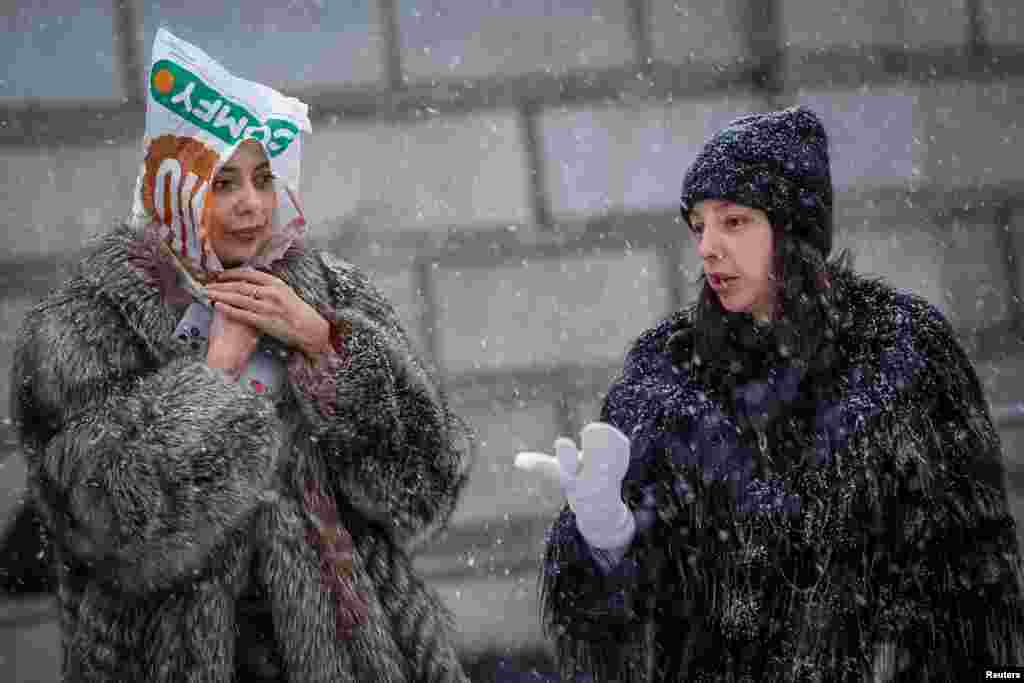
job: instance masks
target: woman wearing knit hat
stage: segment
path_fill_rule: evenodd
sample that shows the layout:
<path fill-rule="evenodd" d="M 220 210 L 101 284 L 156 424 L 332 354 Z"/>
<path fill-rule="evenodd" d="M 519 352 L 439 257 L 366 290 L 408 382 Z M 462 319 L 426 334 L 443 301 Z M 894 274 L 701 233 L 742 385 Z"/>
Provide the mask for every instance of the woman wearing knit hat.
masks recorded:
<path fill-rule="evenodd" d="M 28 313 L 18 337 L 11 383 L 17 432 L 29 467 L 29 490 L 48 527 L 56 560 L 64 681 L 267 681 L 300 683 L 346 681 L 466 681 L 452 645 L 451 615 L 414 572 L 407 552 L 445 524 L 465 481 L 472 440 L 411 348 L 391 306 L 356 267 L 301 244 L 304 223 L 296 195 L 300 133 L 309 130 L 305 104 L 231 75 L 196 48 L 160 30 L 154 49 L 145 151 L 132 220 L 99 239 L 87 252 L 76 274 Z"/>
<path fill-rule="evenodd" d="M 582 431 L 582 455 L 570 439 L 555 442 L 556 458 L 534 453 L 518 455 L 518 465 L 558 476 L 569 502 L 548 537 L 542 586 L 545 625 L 554 639 L 564 680 L 633 681 L 980 681 L 986 668 L 1024 664 L 1024 610 L 1017 534 L 1006 503 L 1001 448 L 976 374 L 941 313 L 923 300 L 853 273 L 841 258 L 830 261 L 832 191 L 825 129 L 811 110 L 793 108 L 739 119 L 711 138 L 683 179 L 681 211 L 703 264 L 703 288 L 696 303 L 640 335 L 605 400 L 600 420 Z"/>

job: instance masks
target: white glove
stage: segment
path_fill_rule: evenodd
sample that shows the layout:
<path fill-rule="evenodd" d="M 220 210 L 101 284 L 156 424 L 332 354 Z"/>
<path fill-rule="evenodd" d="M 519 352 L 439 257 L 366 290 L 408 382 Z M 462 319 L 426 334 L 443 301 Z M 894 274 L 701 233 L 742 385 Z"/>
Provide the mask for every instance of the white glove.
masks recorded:
<path fill-rule="evenodd" d="M 561 437 L 554 443 L 556 457 L 541 453 L 521 452 L 515 457 L 515 466 L 526 471 L 539 471 L 558 481 L 576 517 L 577 528 L 590 546 L 602 549 L 619 549 L 630 544 L 635 532 L 635 523 L 632 513 L 621 499 L 621 486 L 628 466 L 630 446 L 628 438 L 618 429 L 607 423 L 594 422 L 585 426 L 581 433 L 583 451 L 581 455 L 572 439 Z"/>

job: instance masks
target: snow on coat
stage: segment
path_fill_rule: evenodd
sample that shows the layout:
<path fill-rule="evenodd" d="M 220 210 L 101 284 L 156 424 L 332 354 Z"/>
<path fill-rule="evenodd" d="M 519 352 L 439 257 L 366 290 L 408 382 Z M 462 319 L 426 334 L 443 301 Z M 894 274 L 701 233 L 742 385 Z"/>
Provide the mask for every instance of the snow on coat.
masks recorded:
<path fill-rule="evenodd" d="M 848 303 L 849 321 L 835 341 L 838 356 L 827 373 L 813 375 L 783 361 L 731 388 L 703 385 L 685 361 L 693 347 L 670 348 L 692 330 L 692 310 L 680 312 L 643 334 L 627 355 L 622 375 L 609 390 L 601 416 L 631 437 L 631 458 L 622 493 L 637 518 L 638 534 L 623 561 L 607 576 L 600 570 L 566 507 L 548 534 L 543 574 L 544 624 L 556 643 L 563 681 L 961 681 L 978 679 L 984 666 L 1024 665 L 1024 609 L 1016 527 L 1007 507 L 1000 442 L 975 373 L 946 320 L 923 300 L 843 270 L 831 278 Z"/>
<path fill-rule="evenodd" d="M 328 319 L 348 326 L 343 353 L 330 352 L 314 363 L 297 352 L 289 357 L 287 389 L 276 404 L 206 365 L 202 352 L 172 334 L 184 309 L 161 296 L 168 265 L 144 233 L 121 225 L 89 249 L 77 272 L 28 314 L 18 336 L 12 380 L 14 419 L 29 468 L 29 489 L 52 534 L 58 580 L 64 681 L 73 681 L 465 681 L 452 644 L 452 618 L 439 598 L 413 571 L 409 553 L 447 523 L 467 476 L 473 441 L 411 350 L 392 308 L 354 266 L 297 244 L 271 270 Z"/>

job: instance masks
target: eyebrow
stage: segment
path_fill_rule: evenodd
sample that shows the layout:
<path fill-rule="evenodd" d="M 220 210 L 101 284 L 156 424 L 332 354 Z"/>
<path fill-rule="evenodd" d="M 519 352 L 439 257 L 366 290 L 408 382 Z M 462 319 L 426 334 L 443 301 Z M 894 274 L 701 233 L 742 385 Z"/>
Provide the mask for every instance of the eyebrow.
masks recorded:
<path fill-rule="evenodd" d="M 240 172 L 239 168 L 235 165 L 229 163 L 222 166 L 217 175 L 224 174 L 236 174 Z M 268 169 L 271 167 L 269 160 L 262 162 L 253 169 L 256 172 Z"/>

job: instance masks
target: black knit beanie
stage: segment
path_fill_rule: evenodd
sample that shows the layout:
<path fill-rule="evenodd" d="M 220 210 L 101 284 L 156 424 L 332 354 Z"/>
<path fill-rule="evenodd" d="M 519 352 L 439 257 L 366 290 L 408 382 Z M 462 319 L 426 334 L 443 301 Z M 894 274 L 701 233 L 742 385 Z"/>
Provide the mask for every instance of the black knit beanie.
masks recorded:
<path fill-rule="evenodd" d="M 800 106 L 769 113 L 748 115 L 735 120 L 709 140 L 685 175 L 681 195 L 681 210 L 684 220 L 689 221 L 689 213 L 697 202 L 706 199 L 727 199 L 743 205 L 764 210 L 774 226 L 787 231 L 819 250 L 824 258 L 831 251 L 833 191 L 830 172 L 827 135 L 820 120 L 810 109 Z"/>
<path fill-rule="evenodd" d="M 832 222 L 833 194 L 826 130 L 817 116 L 804 106 L 783 110 L 737 118 L 708 141 L 684 177 L 681 195 L 681 212 L 686 222 L 695 204 L 705 199 L 725 199 L 765 211 L 773 227 L 775 272 L 779 279 L 778 299 L 771 326 L 759 325 L 750 314 L 725 311 L 715 291 L 705 281 L 692 312 L 666 342 L 674 363 L 688 368 L 703 385 L 721 393 L 726 406 L 733 405 L 738 420 L 743 416 L 743 401 L 733 402 L 734 394 L 749 383 L 764 381 L 773 368 L 789 367 L 807 379 L 832 375 L 837 341 L 848 322 L 843 281 L 849 268 L 846 254 L 830 259 L 833 227 Z M 762 428 L 752 422 L 743 428 L 748 436 Z M 808 379 L 806 385 L 812 388 L 832 384 Z"/>

